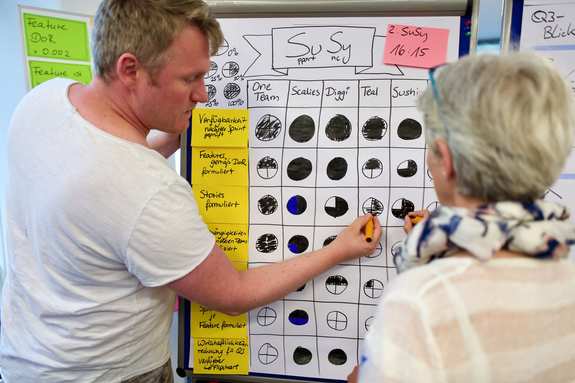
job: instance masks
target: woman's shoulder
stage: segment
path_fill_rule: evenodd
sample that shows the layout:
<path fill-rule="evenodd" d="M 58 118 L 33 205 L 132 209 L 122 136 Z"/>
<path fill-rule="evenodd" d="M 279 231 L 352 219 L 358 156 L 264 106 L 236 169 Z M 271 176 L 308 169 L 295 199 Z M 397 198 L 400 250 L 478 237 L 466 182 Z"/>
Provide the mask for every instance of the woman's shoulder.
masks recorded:
<path fill-rule="evenodd" d="M 504 287 L 510 284 L 524 283 L 535 284 L 566 283 L 575 285 L 575 264 L 571 259 L 553 260 L 541 260 L 526 256 L 505 257 L 501 258 L 497 257 L 484 261 L 463 253 L 456 256 L 434 260 L 428 264 L 413 268 L 397 276 L 390 284 L 386 292 L 386 298 L 391 299 L 399 299 L 419 302 L 445 298 L 447 286 L 453 287 L 464 295 L 469 291 L 475 291 L 493 288 L 493 283 Z"/>
<path fill-rule="evenodd" d="M 390 284 L 386 295 L 388 298 L 395 297 L 400 297 L 414 299 L 421 298 L 422 295 L 428 293 L 445 281 L 464 274 L 480 261 L 474 258 L 469 256 L 461 255 L 463 256 L 452 256 L 447 258 L 437 259 L 428 264 L 416 267 L 402 273 L 392 280 Z"/>

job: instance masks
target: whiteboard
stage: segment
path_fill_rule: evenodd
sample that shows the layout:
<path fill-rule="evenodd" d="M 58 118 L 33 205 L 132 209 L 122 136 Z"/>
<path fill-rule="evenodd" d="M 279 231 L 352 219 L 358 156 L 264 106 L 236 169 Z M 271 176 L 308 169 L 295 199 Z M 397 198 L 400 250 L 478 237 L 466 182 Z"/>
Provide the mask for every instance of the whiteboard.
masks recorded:
<path fill-rule="evenodd" d="M 250 375 L 247 381 L 254 382 L 257 377 L 313 381 L 344 380 L 358 362 L 359 350 L 381 294 L 396 274 L 392 259 L 396 244 L 403 238 L 401 214 L 407 209 L 435 208 L 437 201 L 425 161 L 426 150 L 422 117 L 416 108 L 416 99 L 428 86 L 428 69 L 402 67 L 382 64 L 385 33 L 389 24 L 397 24 L 448 29 L 447 62 L 456 60 L 470 39 L 462 37 L 462 17 L 342 17 L 336 18 L 272 18 L 219 20 L 227 41 L 212 59 L 211 68 L 205 79 L 210 101 L 197 107 L 247 108 L 250 114 L 249 159 L 249 268 L 284 260 L 322 247 L 356 217 L 367 212 L 378 213 L 385 232 L 376 252 L 367 257 L 340 265 L 309 282 L 280 301 L 253 310 L 249 313 Z M 193 367 L 193 349 L 189 331 L 189 316 L 184 305 L 183 336 L 184 348 L 178 371 L 181 375 Z M 290 165 L 298 161 L 309 161 L 310 174 L 290 174 Z M 262 212 L 261 207 L 271 201 L 274 212 Z M 307 207 L 296 215 L 291 209 L 303 204 Z M 274 247 L 264 246 L 272 236 Z M 274 121 L 275 129 L 270 129 L 270 121 Z M 302 349 L 309 358 L 301 358 Z"/>

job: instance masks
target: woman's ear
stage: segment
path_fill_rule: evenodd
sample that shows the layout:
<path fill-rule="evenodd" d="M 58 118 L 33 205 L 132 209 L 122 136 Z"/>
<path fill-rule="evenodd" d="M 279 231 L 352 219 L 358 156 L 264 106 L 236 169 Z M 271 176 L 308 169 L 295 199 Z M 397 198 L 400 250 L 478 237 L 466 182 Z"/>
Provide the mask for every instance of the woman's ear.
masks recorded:
<path fill-rule="evenodd" d="M 434 148 L 438 158 L 442 175 L 444 176 L 446 180 L 453 180 L 456 176 L 454 167 L 453 162 L 453 158 L 451 152 L 447 143 L 444 139 L 438 138 L 434 143 Z"/>

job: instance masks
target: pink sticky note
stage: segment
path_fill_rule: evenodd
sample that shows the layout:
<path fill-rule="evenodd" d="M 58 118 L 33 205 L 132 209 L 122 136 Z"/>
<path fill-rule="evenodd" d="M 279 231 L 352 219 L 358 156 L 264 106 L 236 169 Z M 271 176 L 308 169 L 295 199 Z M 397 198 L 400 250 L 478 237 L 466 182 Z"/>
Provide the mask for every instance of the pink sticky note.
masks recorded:
<path fill-rule="evenodd" d="M 415 67 L 430 68 L 442 64 L 446 61 L 449 30 L 441 28 L 431 28 L 408 25 L 388 24 L 387 33 L 384 50 L 383 63 Z"/>

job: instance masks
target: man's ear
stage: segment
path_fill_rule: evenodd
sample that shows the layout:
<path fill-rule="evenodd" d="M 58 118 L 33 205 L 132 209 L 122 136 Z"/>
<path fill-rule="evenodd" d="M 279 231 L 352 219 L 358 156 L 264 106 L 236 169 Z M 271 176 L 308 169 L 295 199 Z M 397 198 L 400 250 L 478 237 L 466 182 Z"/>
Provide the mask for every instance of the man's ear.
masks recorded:
<path fill-rule="evenodd" d="M 131 53 L 124 53 L 116 60 L 116 76 L 123 84 L 129 88 L 132 88 L 135 84 L 138 78 L 139 72 L 143 69 L 137 58 Z"/>
<path fill-rule="evenodd" d="M 434 142 L 436 152 L 437 152 L 441 166 L 441 170 L 444 177 L 448 180 L 454 179 L 456 175 L 452 157 L 451 152 L 447 143 L 444 139 L 439 138 Z"/>

